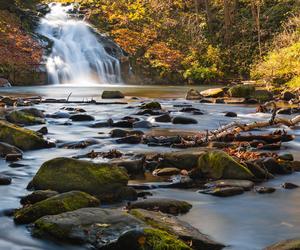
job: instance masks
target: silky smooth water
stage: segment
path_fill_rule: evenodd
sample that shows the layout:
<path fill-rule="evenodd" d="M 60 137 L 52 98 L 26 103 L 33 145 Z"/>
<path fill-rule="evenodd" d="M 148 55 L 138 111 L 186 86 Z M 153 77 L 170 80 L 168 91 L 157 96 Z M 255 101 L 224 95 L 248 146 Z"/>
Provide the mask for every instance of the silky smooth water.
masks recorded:
<path fill-rule="evenodd" d="M 273 186 L 279 189 L 275 193 L 262 195 L 251 191 L 235 197 L 221 198 L 198 193 L 194 190 L 170 189 L 156 189 L 152 191 L 155 197 L 167 197 L 189 201 L 193 206 L 190 212 L 180 217 L 216 240 L 229 246 L 225 249 L 236 250 L 258 250 L 277 241 L 299 236 L 300 228 L 300 193 L 298 189 L 290 190 L 281 189 L 280 184 L 284 182 L 291 182 L 300 185 L 300 173 L 284 176 L 278 176 L 273 180 L 262 184 L 268 186 Z M 77 246 L 60 244 L 35 238 L 30 235 L 30 228 L 14 224 L 12 218 L 5 216 L 2 212 L 6 209 L 20 207 L 19 201 L 20 197 L 27 194 L 26 186 L 35 174 L 43 162 L 58 156 L 71 156 L 86 153 L 93 149 L 97 151 L 107 151 L 111 149 L 117 149 L 123 152 L 140 152 L 151 151 L 160 152 L 174 150 L 166 147 L 149 147 L 143 144 L 134 145 L 118 144 L 108 134 L 111 128 L 91 128 L 87 126 L 92 122 L 75 122 L 70 126 L 61 126 L 68 119 L 54 119 L 48 118 L 47 125 L 49 132 L 47 136 L 58 143 L 82 140 L 88 138 L 96 138 L 100 143 L 84 149 L 67 149 L 57 148 L 29 151 L 24 154 L 24 159 L 20 161 L 24 165 L 13 169 L 5 160 L 0 160 L 0 172 L 13 178 L 12 184 L 8 186 L 0 186 L 0 249 L 17 250 L 59 250 L 66 249 L 71 250 L 86 249 L 86 246 Z M 165 109 L 173 111 L 172 115 L 183 115 L 190 116 L 190 114 L 180 112 L 174 105 L 183 104 L 189 104 L 204 111 L 204 115 L 191 116 L 197 120 L 199 124 L 180 125 L 156 123 L 152 117 L 139 117 L 152 122 L 159 127 L 143 131 L 146 132 L 159 130 L 164 132 L 189 131 L 202 131 L 206 129 L 213 129 L 233 121 L 248 122 L 265 120 L 270 118 L 270 114 L 261 114 L 255 113 L 255 106 L 247 106 L 216 104 L 203 104 L 196 101 L 186 101 L 184 97 L 187 87 L 163 87 L 155 86 L 150 94 L 151 99 L 159 101 Z M 136 113 L 141 102 L 151 100 L 147 97 L 152 87 L 142 86 L 126 86 L 118 88 L 129 96 L 121 101 L 128 102 L 128 105 L 92 105 L 84 104 L 75 106 L 83 108 L 98 121 L 104 121 L 110 118 L 117 120 L 122 117 Z M 12 94 L 22 92 L 52 98 L 66 98 L 72 92 L 70 101 L 93 98 L 101 102 L 100 94 L 106 87 L 81 88 L 75 87 L 21 87 L 15 88 L 5 89 Z M 293 153 L 296 159 L 300 161 L 300 127 L 292 128 L 283 127 L 296 136 L 294 141 L 283 144 L 282 151 Z M 50 114 L 65 106 L 74 107 L 74 104 L 40 104 L 35 106 Z M 233 118 L 225 117 L 223 113 L 228 111 L 237 112 L 239 117 Z M 260 131 L 267 133 L 276 128 L 267 128 Z M 29 126 L 30 129 L 37 130 L 42 126 Z M 141 100 L 132 100 L 130 96 L 138 96 Z M 0 90 L 0 95 L 6 95 L 4 89 Z"/>
<path fill-rule="evenodd" d="M 52 53 L 47 57 L 46 64 L 50 82 L 56 84 L 69 83 L 79 85 L 88 85 L 102 83 L 122 83 L 120 65 L 119 60 L 107 53 L 102 45 L 91 31 L 89 24 L 83 21 L 69 15 L 69 12 L 73 10 L 74 5 L 70 5 L 64 6 L 58 3 L 50 3 L 51 12 L 41 19 L 37 32 L 53 41 Z"/>

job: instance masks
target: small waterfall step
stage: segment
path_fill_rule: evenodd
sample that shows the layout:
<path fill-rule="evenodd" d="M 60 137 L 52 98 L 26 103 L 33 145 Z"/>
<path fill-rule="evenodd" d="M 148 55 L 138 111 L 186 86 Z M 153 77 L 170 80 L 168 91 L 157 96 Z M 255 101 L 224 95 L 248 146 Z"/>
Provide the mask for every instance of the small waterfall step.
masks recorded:
<path fill-rule="evenodd" d="M 99 83 L 104 84 L 109 84 L 122 83 L 120 64 L 119 60 L 108 53 L 92 31 L 88 23 L 82 20 L 76 19 L 76 15 L 69 14 L 74 12 L 74 5 L 71 4 L 66 6 L 58 3 L 48 4 L 51 10 L 45 17 L 41 19 L 37 32 L 53 41 L 52 53 L 47 58 L 46 65 L 49 77 L 49 81 L 54 84 L 70 84 L 83 85 Z"/>

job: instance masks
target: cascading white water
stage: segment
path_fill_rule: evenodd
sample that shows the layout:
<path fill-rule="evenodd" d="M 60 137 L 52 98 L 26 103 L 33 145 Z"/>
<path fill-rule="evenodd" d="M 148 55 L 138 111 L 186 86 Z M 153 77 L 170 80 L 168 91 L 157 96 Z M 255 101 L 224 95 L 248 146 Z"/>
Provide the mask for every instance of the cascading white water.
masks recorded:
<path fill-rule="evenodd" d="M 81 85 L 99 83 L 122 83 L 120 65 L 119 60 L 107 53 L 101 43 L 98 41 L 96 36 L 91 32 L 90 27 L 86 22 L 72 18 L 68 13 L 70 11 L 75 7 L 72 5 L 66 6 L 57 3 L 49 5 L 51 10 L 44 18 L 42 18 L 37 32 L 53 41 L 52 53 L 48 56 L 46 64 L 50 82 L 54 84 L 68 83 Z"/>

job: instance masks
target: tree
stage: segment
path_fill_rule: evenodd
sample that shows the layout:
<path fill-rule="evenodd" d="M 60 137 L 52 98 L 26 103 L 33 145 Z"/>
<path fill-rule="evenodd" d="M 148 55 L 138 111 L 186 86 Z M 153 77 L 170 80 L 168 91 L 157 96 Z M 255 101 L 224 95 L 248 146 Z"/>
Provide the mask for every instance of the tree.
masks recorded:
<path fill-rule="evenodd" d="M 262 56 L 261 36 L 260 19 L 261 5 L 263 4 L 263 0 L 251 0 L 251 8 L 252 14 L 254 21 L 257 33 L 258 45 L 260 57 Z"/>

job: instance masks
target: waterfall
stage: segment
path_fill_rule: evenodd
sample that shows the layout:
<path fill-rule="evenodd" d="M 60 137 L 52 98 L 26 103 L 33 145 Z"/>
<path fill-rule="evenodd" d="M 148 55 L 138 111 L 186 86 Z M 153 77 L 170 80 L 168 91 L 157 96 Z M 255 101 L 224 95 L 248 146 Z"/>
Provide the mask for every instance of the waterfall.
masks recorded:
<path fill-rule="evenodd" d="M 97 39 L 96 35 L 91 31 L 91 27 L 87 23 L 82 20 L 76 19 L 68 13 L 74 9 L 73 5 L 64 6 L 58 3 L 53 3 L 49 5 L 51 10 L 45 17 L 41 19 L 37 32 L 53 41 L 53 45 L 51 53 L 47 58 L 46 65 L 50 82 L 54 84 L 61 84 L 65 83 L 78 84 L 82 85 L 99 83 L 103 84 L 108 83 L 122 83 L 120 65 L 120 63 L 118 59 L 108 54 L 103 46 Z"/>

